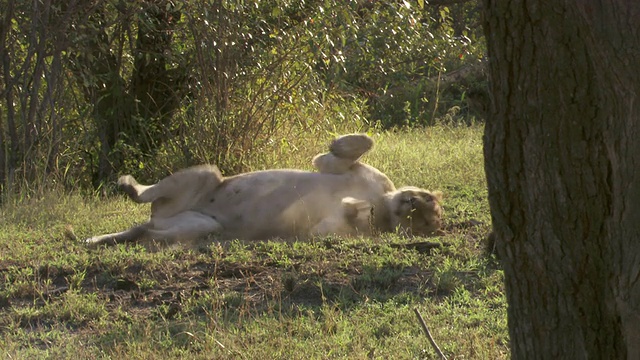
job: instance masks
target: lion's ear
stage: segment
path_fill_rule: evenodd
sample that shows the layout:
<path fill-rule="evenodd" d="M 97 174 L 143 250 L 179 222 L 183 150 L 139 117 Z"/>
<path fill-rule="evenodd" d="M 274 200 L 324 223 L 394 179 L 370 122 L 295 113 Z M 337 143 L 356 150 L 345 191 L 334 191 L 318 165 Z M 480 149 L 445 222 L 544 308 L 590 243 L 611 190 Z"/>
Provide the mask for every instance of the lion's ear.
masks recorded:
<path fill-rule="evenodd" d="M 440 191 L 435 191 L 431 193 L 434 198 L 440 203 L 443 201 L 443 196 L 444 196 L 442 192 Z"/>

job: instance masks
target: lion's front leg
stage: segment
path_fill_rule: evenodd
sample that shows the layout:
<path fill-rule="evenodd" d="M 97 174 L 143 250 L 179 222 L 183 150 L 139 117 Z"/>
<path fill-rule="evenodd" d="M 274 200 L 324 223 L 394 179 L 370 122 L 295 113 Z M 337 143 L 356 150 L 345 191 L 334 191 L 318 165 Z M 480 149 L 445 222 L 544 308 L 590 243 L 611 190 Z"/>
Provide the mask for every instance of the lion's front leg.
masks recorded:
<path fill-rule="evenodd" d="M 345 197 L 341 202 L 340 208 L 336 210 L 336 213 L 322 220 L 311 229 L 311 235 L 319 236 L 336 235 L 367 235 L 371 233 L 371 214 L 372 206 L 368 201 L 360 200 L 350 197 Z"/>
<path fill-rule="evenodd" d="M 330 152 L 315 156 L 312 162 L 315 168 L 321 173 L 342 174 L 350 170 L 352 166 L 356 163 L 361 156 L 372 148 L 373 144 L 373 140 L 366 134 L 349 134 L 337 138 L 330 144 L 329 148 Z"/>
<path fill-rule="evenodd" d="M 348 159 L 354 161 L 358 160 L 361 156 L 373 147 L 373 139 L 365 134 L 348 134 L 339 137 L 332 141 L 329 147 L 330 152 L 339 158 Z"/>

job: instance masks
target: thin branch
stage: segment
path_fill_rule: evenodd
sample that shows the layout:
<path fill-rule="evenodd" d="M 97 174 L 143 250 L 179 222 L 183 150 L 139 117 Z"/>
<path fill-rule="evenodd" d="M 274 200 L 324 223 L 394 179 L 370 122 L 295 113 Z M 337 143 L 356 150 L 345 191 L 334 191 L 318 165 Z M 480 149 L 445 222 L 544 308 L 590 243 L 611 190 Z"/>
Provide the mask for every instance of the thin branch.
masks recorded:
<path fill-rule="evenodd" d="M 473 1 L 474 0 L 427 0 L 426 2 L 425 0 L 425 5 L 429 6 L 446 6 Z"/>
<path fill-rule="evenodd" d="M 432 336 L 423 318 L 417 308 L 414 308 L 414 311 L 423 329 L 431 344 L 440 357 L 444 360 L 447 360 L 447 358 L 440 349 L 435 341 Z"/>
<path fill-rule="evenodd" d="M 434 105 L 432 114 L 431 118 L 431 122 L 434 122 L 435 120 L 440 98 L 440 91 L 441 79 L 442 71 L 439 70 L 436 85 L 435 103 Z"/>

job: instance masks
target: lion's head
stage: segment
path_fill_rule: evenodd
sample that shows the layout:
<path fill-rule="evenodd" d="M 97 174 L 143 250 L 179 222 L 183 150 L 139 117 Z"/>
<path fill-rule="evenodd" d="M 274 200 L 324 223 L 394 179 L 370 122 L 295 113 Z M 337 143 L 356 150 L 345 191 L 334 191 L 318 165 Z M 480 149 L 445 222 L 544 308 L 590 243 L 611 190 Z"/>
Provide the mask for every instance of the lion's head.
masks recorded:
<path fill-rule="evenodd" d="M 420 236 L 430 235 L 438 231 L 442 225 L 442 193 L 438 191 L 432 192 L 416 187 L 408 186 L 399 189 L 389 194 L 388 203 L 389 207 L 391 227 L 396 230 L 407 235 Z"/>

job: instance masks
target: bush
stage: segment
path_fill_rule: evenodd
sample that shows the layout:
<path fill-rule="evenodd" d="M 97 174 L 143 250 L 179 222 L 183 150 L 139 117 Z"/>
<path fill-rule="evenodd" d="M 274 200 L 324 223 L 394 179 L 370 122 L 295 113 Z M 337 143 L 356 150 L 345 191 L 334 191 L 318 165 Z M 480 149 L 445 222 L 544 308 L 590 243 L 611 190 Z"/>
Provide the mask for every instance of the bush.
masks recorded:
<path fill-rule="evenodd" d="M 178 168 L 200 162 L 216 162 L 226 172 L 239 172 L 266 150 L 291 138 L 314 132 L 316 138 L 342 131 L 361 130 L 371 126 L 383 127 L 429 125 L 455 107 L 466 117 L 465 95 L 471 87 L 483 87 L 480 59 L 485 51 L 476 24 L 479 12 L 475 1 L 449 6 L 417 6 L 404 1 L 305 1 L 272 0 L 256 2 L 229 0 L 176 2 L 140 0 L 116 3 L 106 2 L 96 5 L 73 3 L 42 8 L 39 4 L 11 0 L 0 6 L 5 22 L 12 25 L 1 31 L 3 60 L 0 81 L 5 87 L 2 98 L 6 109 L 0 116 L 0 192 L 9 193 L 15 189 L 37 191 L 38 186 L 55 182 L 67 188 L 100 188 L 113 182 L 119 173 L 132 173 L 143 180 L 154 179 Z M 477 68 L 462 78 L 446 77 L 452 69 Z"/>

